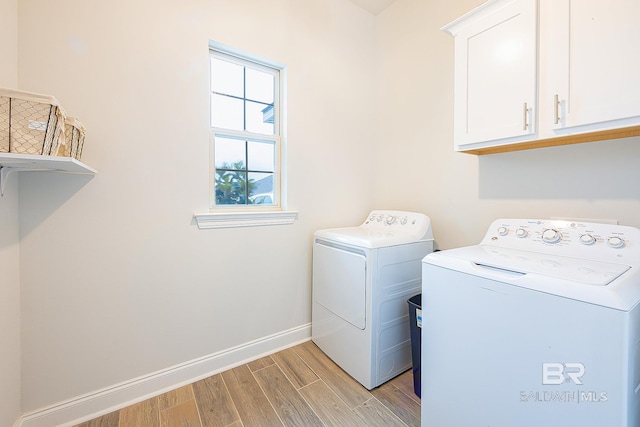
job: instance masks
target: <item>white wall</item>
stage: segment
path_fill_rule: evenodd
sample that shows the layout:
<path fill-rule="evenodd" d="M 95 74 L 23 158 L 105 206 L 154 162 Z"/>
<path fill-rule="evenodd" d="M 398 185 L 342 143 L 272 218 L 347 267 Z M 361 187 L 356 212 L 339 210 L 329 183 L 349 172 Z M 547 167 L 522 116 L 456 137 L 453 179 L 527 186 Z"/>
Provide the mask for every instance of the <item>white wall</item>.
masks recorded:
<path fill-rule="evenodd" d="M 21 411 L 21 383 L 20 372 L 21 368 L 20 317 L 20 279 L 19 275 L 20 259 L 19 247 L 18 184 L 18 177 L 13 173 L 8 181 L 5 190 L 5 195 L 0 198 L 0 320 L 0 402 L 0 425 L 10 427 L 19 416 Z"/>
<path fill-rule="evenodd" d="M 478 243 L 493 219 L 508 217 L 614 219 L 625 225 L 640 226 L 640 170 L 637 166 L 640 159 L 640 138 L 591 143 L 478 157 L 453 151 L 453 38 L 438 29 L 480 4 L 480 0 L 398 0 L 377 17 L 377 66 L 379 71 L 378 90 L 380 114 L 377 131 L 381 137 L 377 159 L 378 170 L 384 171 L 376 175 L 376 205 L 397 207 L 424 212 L 431 216 L 435 237 L 442 249 Z"/>
<path fill-rule="evenodd" d="M 0 407 L 0 426 L 10 426 L 19 417 L 21 410 L 21 383 L 20 372 L 21 368 L 20 317 L 20 283 L 19 270 L 20 262 L 18 229 L 19 225 L 18 206 L 18 178 L 15 174 L 10 177 L 5 189 L 5 195 L 0 198 L 0 270 L 1 274 L 0 283 L 0 399 L 3 403 Z"/>
<path fill-rule="evenodd" d="M 0 0 L 0 53 L 2 60 L 0 63 L 0 87 L 13 88 L 17 85 L 17 74 L 18 70 L 17 59 L 17 28 L 18 24 L 17 5 L 17 0 Z"/>
<path fill-rule="evenodd" d="M 82 161 L 100 171 L 94 178 L 50 173 L 34 173 L 21 176 L 20 211 L 23 305 L 23 409 L 27 412 L 310 322 L 311 240 L 314 229 L 359 223 L 373 206 L 373 166 L 374 130 L 370 127 L 374 110 L 374 17 L 346 0 L 279 0 L 143 1 L 21 0 L 19 4 L 19 72 L 21 89 L 55 95 L 69 113 L 83 120 L 88 133 Z M 288 65 L 288 135 L 287 148 L 289 209 L 300 210 L 300 219 L 292 226 L 213 230 L 197 230 L 191 214 L 208 210 L 208 40 L 214 40 Z"/>
<path fill-rule="evenodd" d="M 19 272 L 20 258 L 19 253 L 18 178 L 14 173 L 7 184 L 4 197 L 0 197 L 0 389 L 0 426 L 11 426 L 18 418 L 21 412 L 20 391 L 20 358 L 21 354 L 20 337 L 20 281 Z M 17 60 L 17 0 L 0 0 L 0 87 L 14 88 L 18 85 L 17 76 L 18 65 Z"/>

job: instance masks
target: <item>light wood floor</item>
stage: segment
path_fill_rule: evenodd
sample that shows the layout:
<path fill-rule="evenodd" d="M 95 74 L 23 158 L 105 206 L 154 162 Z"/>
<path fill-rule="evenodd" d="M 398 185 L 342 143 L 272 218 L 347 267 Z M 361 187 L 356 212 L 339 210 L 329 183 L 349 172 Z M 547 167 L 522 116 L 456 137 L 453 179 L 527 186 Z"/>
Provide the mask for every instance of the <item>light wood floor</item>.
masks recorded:
<path fill-rule="evenodd" d="M 371 391 L 367 390 L 332 362 L 313 342 L 309 341 L 236 368 L 215 375 L 134 405 L 81 424 L 77 427 L 249 427 L 290 426 L 294 427 L 321 426 L 403 427 L 420 425 L 420 399 L 413 393 L 413 379 L 411 370 Z"/>

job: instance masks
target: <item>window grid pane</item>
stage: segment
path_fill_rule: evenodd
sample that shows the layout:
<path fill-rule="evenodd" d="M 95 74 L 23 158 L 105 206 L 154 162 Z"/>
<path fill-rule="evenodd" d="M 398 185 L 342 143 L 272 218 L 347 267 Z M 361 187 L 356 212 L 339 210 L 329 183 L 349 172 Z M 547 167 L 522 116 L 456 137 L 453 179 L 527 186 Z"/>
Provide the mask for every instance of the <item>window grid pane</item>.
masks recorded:
<path fill-rule="evenodd" d="M 246 98 L 250 100 L 272 105 L 274 101 L 275 91 L 275 87 L 274 76 L 261 71 L 245 68 L 245 72 L 246 78 L 245 77 Z"/>
<path fill-rule="evenodd" d="M 241 131 L 245 130 L 244 115 L 244 100 L 214 93 L 211 100 L 212 108 L 212 125 L 215 127 Z"/>
<path fill-rule="evenodd" d="M 273 172 L 275 171 L 275 147 L 272 142 L 248 141 L 247 150 L 248 155 L 247 159 L 249 168 L 254 171 Z"/>
<path fill-rule="evenodd" d="M 211 87 L 213 92 L 238 97 L 244 97 L 244 68 L 242 66 L 218 59 L 213 58 L 211 63 L 212 73 Z"/>
<path fill-rule="evenodd" d="M 264 104 L 249 101 L 245 101 L 245 130 L 254 133 L 269 135 L 274 135 L 274 128 L 273 119 L 271 116 L 272 105 Z"/>
<path fill-rule="evenodd" d="M 247 204 L 247 175 L 246 171 L 226 169 L 218 169 L 216 172 L 216 204 L 221 205 L 228 205 Z"/>

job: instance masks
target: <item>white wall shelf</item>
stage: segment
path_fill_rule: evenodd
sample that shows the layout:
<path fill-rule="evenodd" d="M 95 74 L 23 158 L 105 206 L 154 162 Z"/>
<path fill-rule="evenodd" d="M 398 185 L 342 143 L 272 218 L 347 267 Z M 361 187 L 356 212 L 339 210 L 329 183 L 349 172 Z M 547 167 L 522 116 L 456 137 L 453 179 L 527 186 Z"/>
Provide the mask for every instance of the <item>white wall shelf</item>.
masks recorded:
<path fill-rule="evenodd" d="M 39 171 L 50 171 L 79 174 L 89 174 L 93 175 L 98 172 L 92 168 L 73 158 L 69 157 L 47 156 L 26 154 L 8 153 L 0 153 L 0 196 L 4 194 L 4 190 L 7 178 L 12 172 Z"/>

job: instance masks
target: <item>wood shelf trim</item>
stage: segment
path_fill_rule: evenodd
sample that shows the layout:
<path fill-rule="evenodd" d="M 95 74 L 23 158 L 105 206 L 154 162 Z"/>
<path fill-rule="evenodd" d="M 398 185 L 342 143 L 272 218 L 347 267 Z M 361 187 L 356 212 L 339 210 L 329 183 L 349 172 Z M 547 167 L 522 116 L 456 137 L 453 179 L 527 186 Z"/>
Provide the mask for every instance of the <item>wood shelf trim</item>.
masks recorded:
<path fill-rule="evenodd" d="M 607 140 L 631 137 L 640 136 L 640 126 L 629 127 L 578 134 L 568 135 L 545 139 L 505 145 L 478 148 L 459 151 L 462 153 L 478 155 L 484 155 L 526 150 L 539 148 L 543 148 L 574 144 Z"/>

